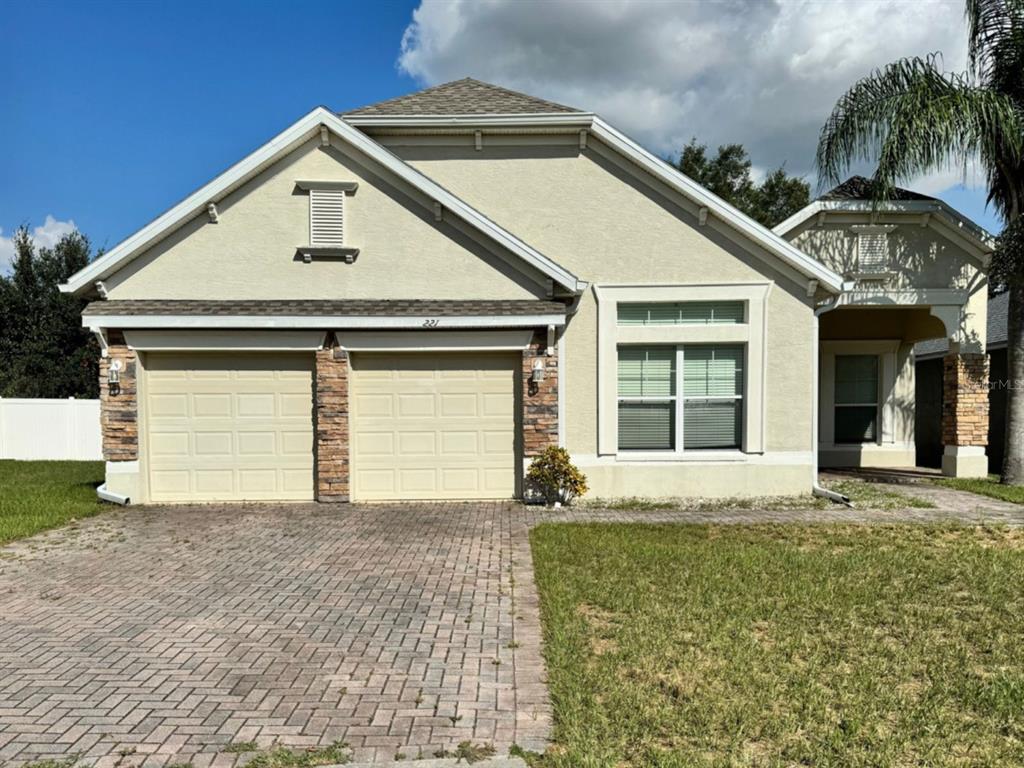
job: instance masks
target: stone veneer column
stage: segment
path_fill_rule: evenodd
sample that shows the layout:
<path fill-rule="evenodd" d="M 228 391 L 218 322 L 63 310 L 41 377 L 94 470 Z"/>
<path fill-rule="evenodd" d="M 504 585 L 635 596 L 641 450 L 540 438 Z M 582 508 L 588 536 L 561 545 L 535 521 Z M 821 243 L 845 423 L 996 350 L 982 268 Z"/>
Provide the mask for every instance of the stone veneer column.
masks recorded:
<path fill-rule="evenodd" d="M 523 454 L 527 458 L 536 456 L 547 447 L 558 445 L 558 360 L 556 351 L 550 356 L 546 354 L 546 333 L 535 333 L 530 346 L 523 352 L 522 369 L 522 407 Z M 531 381 L 534 363 L 537 359 L 543 361 L 545 372 L 544 380 L 538 384 Z"/>
<path fill-rule="evenodd" d="M 942 466 L 943 474 L 955 477 L 985 477 L 988 470 L 985 449 L 988 439 L 989 399 L 988 384 L 988 358 L 984 353 L 954 353 L 944 357 L 944 380 L 942 414 L 942 436 L 944 447 Z"/>
<path fill-rule="evenodd" d="M 321 502 L 348 502 L 350 497 L 349 420 L 348 388 L 349 364 L 347 352 L 335 346 L 330 345 L 316 353 L 314 391 L 315 413 L 315 441 L 314 464 L 316 499 Z"/>
<path fill-rule="evenodd" d="M 99 375 L 101 414 L 102 448 L 104 458 L 109 462 L 124 461 L 136 461 L 138 457 L 138 445 L 137 357 L 135 351 L 128 348 L 121 331 L 109 331 L 108 336 L 108 355 L 100 360 Z M 111 365 L 114 360 L 121 362 L 117 384 L 110 384 L 108 378 Z"/>

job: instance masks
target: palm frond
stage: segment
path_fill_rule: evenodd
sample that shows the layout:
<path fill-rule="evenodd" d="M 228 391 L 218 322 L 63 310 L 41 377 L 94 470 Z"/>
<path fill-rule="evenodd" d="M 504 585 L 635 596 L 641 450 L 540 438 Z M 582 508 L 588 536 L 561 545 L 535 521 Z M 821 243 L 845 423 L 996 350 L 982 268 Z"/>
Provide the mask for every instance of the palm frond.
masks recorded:
<path fill-rule="evenodd" d="M 821 131 L 816 159 L 820 177 L 827 182 L 837 182 L 850 165 L 860 161 L 877 161 L 874 189 L 876 199 L 883 199 L 890 194 L 897 181 L 962 162 L 964 158 L 977 154 L 986 168 L 991 170 L 999 157 L 1019 159 L 1024 148 L 1024 118 L 1012 97 L 977 85 L 966 75 L 942 72 L 937 54 L 924 58 L 913 58 L 897 61 L 859 81 L 839 100 Z"/>

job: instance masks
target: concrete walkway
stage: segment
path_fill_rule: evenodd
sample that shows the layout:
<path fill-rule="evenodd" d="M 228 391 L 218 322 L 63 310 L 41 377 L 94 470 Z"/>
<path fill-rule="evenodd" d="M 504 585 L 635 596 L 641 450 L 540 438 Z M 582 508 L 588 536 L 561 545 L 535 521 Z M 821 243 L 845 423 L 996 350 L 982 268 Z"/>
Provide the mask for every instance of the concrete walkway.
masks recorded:
<path fill-rule="evenodd" d="M 493 745 L 502 754 L 514 743 L 539 751 L 546 745 L 551 719 L 541 654 L 539 608 L 528 538 L 530 527 L 545 521 L 633 521 L 703 523 L 940 522 L 1024 524 L 1024 508 L 923 484 L 898 490 L 934 500 L 941 508 L 881 512 L 835 506 L 825 509 L 681 509 L 639 513 L 586 508 L 553 510 L 510 504 L 196 506 L 112 509 L 101 516 L 0 549 L 0 763 L 15 764 L 78 753 L 84 761 L 107 768 L 191 762 L 195 768 L 232 765 L 239 756 L 222 751 L 231 742 L 254 741 L 262 748 L 276 743 L 300 749 L 345 740 L 360 760 L 430 757 L 465 740 Z"/>

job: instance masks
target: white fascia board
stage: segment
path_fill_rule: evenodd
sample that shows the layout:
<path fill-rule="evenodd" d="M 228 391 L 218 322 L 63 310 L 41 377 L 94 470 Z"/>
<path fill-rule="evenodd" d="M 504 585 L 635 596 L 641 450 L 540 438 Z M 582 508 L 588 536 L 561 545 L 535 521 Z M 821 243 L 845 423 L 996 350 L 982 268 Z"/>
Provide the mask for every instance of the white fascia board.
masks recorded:
<path fill-rule="evenodd" d="M 565 316 L 561 314 L 541 314 L 525 316 L 406 316 L 400 317 L 346 316 L 255 316 L 239 315 L 229 316 L 193 315 L 91 315 L 83 317 L 83 326 L 94 330 L 106 328 L 141 329 L 184 329 L 302 329 L 340 328 L 355 329 L 407 329 L 496 328 L 521 328 L 553 325 L 558 327 L 565 326 Z"/>
<path fill-rule="evenodd" d="M 711 213 L 804 275 L 817 280 L 822 287 L 838 292 L 842 289 L 842 277 L 807 255 L 772 231 L 764 227 L 657 157 L 598 117 L 594 117 L 591 128 L 595 136 L 698 205 L 708 208 Z"/>
<path fill-rule="evenodd" d="M 470 128 L 549 127 L 585 128 L 589 127 L 594 117 L 594 113 L 575 113 L 492 114 L 434 115 L 359 115 L 343 116 L 343 120 L 351 125 L 363 128 L 421 128 L 454 127 Z"/>
<path fill-rule="evenodd" d="M 869 200 L 818 200 L 809 204 L 773 228 L 773 232 L 780 236 L 785 236 L 819 213 L 874 213 L 890 215 L 901 215 L 941 214 L 937 219 L 968 239 L 981 251 L 989 252 L 994 249 L 995 239 L 989 232 L 943 201 L 939 200 L 887 201 L 876 206 Z"/>
<path fill-rule="evenodd" d="M 264 145 L 95 261 L 69 278 L 59 289 L 63 292 L 74 293 L 92 285 L 97 280 L 103 279 L 185 222 L 266 167 L 276 159 L 315 135 L 321 124 L 427 196 L 440 203 L 448 210 L 571 292 L 578 293 L 586 286 L 573 274 L 531 247 L 416 170 L 368 136 L 323 107 L 318 107 Z"/>

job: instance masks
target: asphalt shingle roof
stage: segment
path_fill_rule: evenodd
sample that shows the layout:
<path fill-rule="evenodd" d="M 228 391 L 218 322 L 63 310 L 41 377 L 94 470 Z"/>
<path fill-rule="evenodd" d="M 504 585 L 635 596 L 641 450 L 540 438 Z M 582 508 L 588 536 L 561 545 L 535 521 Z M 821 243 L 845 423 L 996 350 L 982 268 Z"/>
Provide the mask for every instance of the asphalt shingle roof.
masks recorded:
<path fill-rule="evenodd" d="M 94 301 L 87 305 L 82 314 L 92 316 L 198 315 L 207 316 L 365 316 L 388 317 L 463 316 L 518 316 L 564 314 L 567 307 L 561 302 L 537 300 L 470 300 L 460 301 L 422 300 L 296 300 L 114 300 Z"/>
<path fill-rule="evenodd" d="M 347 112 L 342 116 L 374 116 L 504 114 L 572 113 L 581 111 L 570 107 L 467 77 L 463 79 L 442 84 L 406 95 L 372 104 Z"/>
<path fill-rule="evenodd" d="M 871 200 L 873 183 L 870 179 L 860 175 L 851 177 L 837 186 L 820 196 L 819 200 L 829 201 L 850 200 Z M 895 200 L 935 200 L 935 198 L 903 188 L 896 187 L 888 199 Z"/>
<path fill-rule="evenodd" d="M 988 299 L 986 340 L 987 346 L 991 348 L 1005 345 L 1007 341 L 1008 313 L 1008 300 L 1009 294 L 1004 292 Z M 917 343 L 914 349 L 915 355 L 919 357 L 928 355 L 943 354 L 948 350 L 948 339 L 940 338 Z"/>

